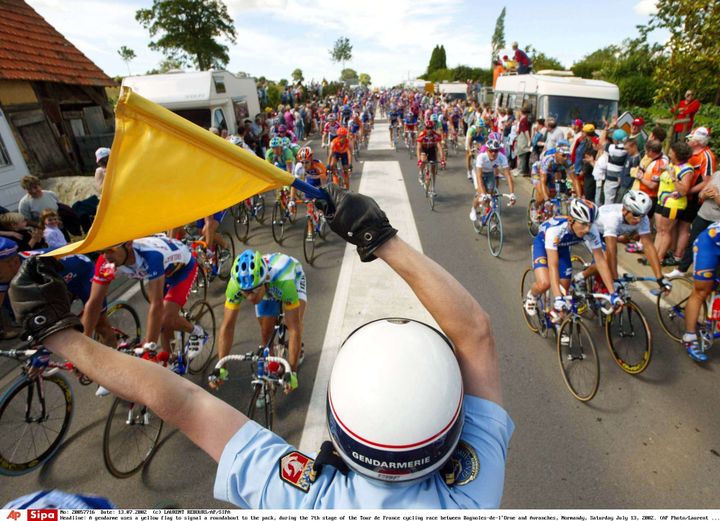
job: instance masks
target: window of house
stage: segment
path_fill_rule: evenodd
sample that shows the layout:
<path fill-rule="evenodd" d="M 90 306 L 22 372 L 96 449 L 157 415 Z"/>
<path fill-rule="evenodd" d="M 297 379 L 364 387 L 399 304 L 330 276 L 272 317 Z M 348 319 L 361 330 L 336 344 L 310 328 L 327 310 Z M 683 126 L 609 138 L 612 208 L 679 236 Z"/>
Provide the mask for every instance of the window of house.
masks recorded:
<path fill-rule="evenodd" d="M 1 136 L 0 137 L 0 168 L 12 165 L 6 148 Z"/>

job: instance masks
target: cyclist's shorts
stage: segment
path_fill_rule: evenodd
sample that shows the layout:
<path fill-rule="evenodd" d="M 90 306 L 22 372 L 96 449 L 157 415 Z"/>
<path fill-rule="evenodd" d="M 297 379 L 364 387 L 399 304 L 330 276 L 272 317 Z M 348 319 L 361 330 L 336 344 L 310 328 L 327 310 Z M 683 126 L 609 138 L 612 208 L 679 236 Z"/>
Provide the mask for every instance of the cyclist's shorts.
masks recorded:
<path fill-rule="evenodd" d="M 223 210 L 212 215 L 212 219 L 219 223 L 223 220 L 227 212 L 227 210 Z M 201 229 L 204 227 L 205 223 L 205 219 L 200 219 L 196 221 L 196 227 Z"/>
<path fill-rule="evenodd" d="M 548 264 L 547 253 L 544 242 L 545 239 L 543 234 L 538 234 L 533 243 L 532 247 L 533 269 L 544 268 L 548 268 Z M 570 246 L 562 246 L 557 249 L 559 260 L 559 271 L 560 279 L 570 279 L 572 276 L 572 267 L 570 250 Z"/>
<path fill-rule="evenodd" d="M 442 129 L 444 133 L 447 133 L 449 129 L 448 124 L 445 120 L 442 124 Z"/>
<path fill-rule="evenodd" d="M 164 301 L 169 302 L 173 302 L 182 307 L 187 303 L 192 285 L 197 275 L 198 265 L 192 257 L 190 267 L 183 276 L 176 278 L 173 276 L 166 280 Z"/>
<path fill-rule="evenodd" d="M 265 297 L 260 303 L 255 306 L 256 318 L 279 316 L 282 309 L 280 301 L 270 297 Z M 307 302 L 306 287 L 306 278 L 302 266 L 298 264 L 296 267 L 295 276 L 295 282 L 299 301 Z M 294 309 L 298 306 L 294 306 L 289 309 Z"/>
<path fill-rule="evenodd" d="M 429 148 L 423 147 L 421 145 L 421 154 L 423 153 L 427 155 L 427 160 L 437 162 L 437 150 L 435 145 L 433 145 L 433 146 Z"/>
<path fill-rule="evenodd" d="M 321 186 L 322 181 L 320 177 L 312 177 L 306 176 L 305 178 L 305 182 L 310 185 L 314 187 L 320 188 Z M 307 201 L 313 199 L 313 197 L 307 194 L 303 194 L 304 196 L 304 200 Z"/>
<path fill-rule="evenodd" d="M 350 133 L 352 134 L 356 134 L 359 132 L 360 128 L 359 126 L 355 126 L 351 125 L 350 128 Z"/>
<path fill-rule="evenodd" d="M 343 153 L 337 152 L 333 152 L 333 156 L 342 163 L 343 166 L 349 166 L 349 157 L 347 152 Z"/>
<path fill-rule="evenodd" d="M 700 281 L 710 281 L 714 279 L 717 269 L 720 264 L 720 248 L 716 245 L 716 238 L 711 238 L 708 232 L 711 230 L 706 230 L 697 237 L 693 244 L 694 279 Z"/>
<path fill-rule="evenodd" d="M 409 132 L 414 132 L 416 129 L 417 124 L 415 123 L 411 124 L 407 123 L 405 123 L 405 130 Z"/>
<path fill-rule="evenodd" d="M 486 192 L 490 193 L 494 191 L 496 187 L 496 181 L 495 177 L 494 172 L 482 172 L 482 179 L 485 186 Z M 477 188 L 478 190 L 476 174 L 475 173 L 472 177 L 474 187 L 477 192 Z"/>

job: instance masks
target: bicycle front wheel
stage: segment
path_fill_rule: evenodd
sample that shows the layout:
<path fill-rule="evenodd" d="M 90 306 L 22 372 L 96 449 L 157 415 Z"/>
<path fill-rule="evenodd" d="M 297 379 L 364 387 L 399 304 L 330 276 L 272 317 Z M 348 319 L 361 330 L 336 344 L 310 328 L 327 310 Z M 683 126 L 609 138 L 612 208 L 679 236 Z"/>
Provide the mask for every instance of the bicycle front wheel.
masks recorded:
<path fill-rule="evenodd" d="M 235 246 L 232 237 L 227 232 L 220 232 L 216 234 L 219 235 L 224 246 L 216 248 L 216 257 L 218 276 L 223 281 L 227 281 L 230 277 L 235 256 Z"/>
<path fill-rule="evenodd" d="M 273 238 L 276 243 L 281 244 L 284 238 L 286 216 L 285 218 L 285 210 L 277 200 L 273 208 L 272 217 L 272 232 Z"/>
<path fill-rule="evenodd" d="M 306 224 L 303 242 L 303 249 L 304 257 L 307 262 L 312 265 L 314 260 L 314 256 L 316 237 L 314 221 L 312 216 L 308 216 L 306 219 Z"/>
<path fill-rule="evenodd" d="M 190 374 L 197 374 L 203 372 L 208 366 L 214 355 L 216 332 L 216 323 L 213 310 L 207 301 L 203 300 L 194 303 L 188 314 L 188 319 L 192 325 L 200 325 L 207 335 L 207 341 L 198 354 L 190 361 L 188 369 Z"/>
<path fill-rule="evenodd" d="M 249 237 L 250 216 L 249 215 L 245 204 L 243 201 L 238 207 L 238 209 L 234 218 L 234 231 L 237 238 L 240 242 L 246 243 Z"/>
<path fill-rule="evenodd" d="M 490 215 L 487 221 L 487 236 L 490 253 L 495 257 L 499 256 L 502 250 L 504 237 L 501 218 L 497 212 L 493 210 Z"/>
<path fill-rule="evenodd" d="M 0 475 L 18 476 L 35 470 L 51 458 L 59 447 L 70 425 L 74 408 L 73 394 L 70 385 L 62 376 L 56 374 L 32 380 L 23 375 L 15 381 L 0 399 Z"/>
<path fill-rule="evenodd" d="M 198 266 L 196 276 L 191 286 L 190 297 L 197 300 L 204 301 L 207 295 L 207 289 L 209 284 L 207 278 L 204 267 L 202 266 Z"/>
<path fill-rule="evenodd" d="M 164 422 L 145 406 L 138 403 L 132 403 L 119 398 L 115 398 L 106 421 L 103 438 L 103 454 L 105 466 L 112 475 L 117 478 L 127 478 L 139 471 L 151 458 L 156 450 Z"/>
<path fill-rule="evenodd" d="M 526 221 L 529 234 L 533 237 L 537 236 L 539 229 L 540 222 L 538 217 L 536 215 L 536 203 L 535 199 L 531 197 L 530 201 L 528 202 L 527 213 Z"/>
<path fill-rule="evenodd" d="M 579 400 L 585 402 L 591 400 L 595 395 L 599 386 L 600 369 L 598 355 L 588 328 L 580 319 L 569 317 L 561 324 L 557 340 L 557 353 L 564 382 L 574 397 Z"/>
<path fill-rule="evenodd" d="M 254 200 L 254 207 L 255 219 L 258 224 L 263 224 L 265 219 L 265 199 L 263 195 L 257 195 Z"/>
<path fill-rule="evenodd" d="M 648 322 L 639 307 L 631 301 L 626 303 L 619 315 L 608 315 L 605 324 L 605 330 L 607 342 L 612 356 L 621 369 L 629 374 L 638 374 L 645 370 L 650 362 L 652 351 L 652 335 Z"/>
<path fill-rule="evenodd" d="M 657 298 L 656 306 L 657 314 L 660 324 L 665 333 L 679 343 L 685 330 L 685 306 L 693 290 L 693 283 L 683 277 L 678 277 L 669 280 L 672 284 L 672 288 L 668 294 L 660 293 Z M 699 317 L 707 316 L 707 308 L 704 302 Z"/>
<path fill-rule="evenodd" d="M 250 401 L 247 414 L 248 418 L 265 427 L 269 430 L 272 430 L 274 417 L 274 402 L 273 398 L 274 392 L 270 388 L 269 384 L 254 384 L 254 389 Z"/>
<path fill-rule="evenodd" d="M 531 268 L 527 268 L 521 279 L 521 290 L 520 299 L 524 319 L 528 328 L 534 333 L 538 333 L 540 329 L 539 305 L 534 316 L 528 315 L 525 309 L 525 300 L 529 291 L 534 284 L 534 270 Z"/>
<path fill-rule="evenodd" d="M 429 194 L 428 192 L 430 206 L 431 210 L 434 210 L 437 195 L 436 192 L 436 173 L 431 171 L 429 178 Z"/>

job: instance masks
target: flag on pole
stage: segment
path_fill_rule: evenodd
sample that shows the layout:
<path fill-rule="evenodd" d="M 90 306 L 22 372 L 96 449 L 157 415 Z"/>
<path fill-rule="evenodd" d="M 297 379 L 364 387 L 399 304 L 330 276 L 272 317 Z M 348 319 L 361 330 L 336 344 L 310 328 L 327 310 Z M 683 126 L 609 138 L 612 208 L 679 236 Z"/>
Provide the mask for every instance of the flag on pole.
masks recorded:
<path fill-rule="evenodd" d="M 293 183 L 294 177 L 286 172 L 133 92 L 128 88 L 123 88 L 116 109 L 116 128 L 101 198 L 94 222 L 86 238 L 50 252 L 52 256 L 93 252 L 127 241 L 178 227 L 220 211 L 256 194 Z"/>

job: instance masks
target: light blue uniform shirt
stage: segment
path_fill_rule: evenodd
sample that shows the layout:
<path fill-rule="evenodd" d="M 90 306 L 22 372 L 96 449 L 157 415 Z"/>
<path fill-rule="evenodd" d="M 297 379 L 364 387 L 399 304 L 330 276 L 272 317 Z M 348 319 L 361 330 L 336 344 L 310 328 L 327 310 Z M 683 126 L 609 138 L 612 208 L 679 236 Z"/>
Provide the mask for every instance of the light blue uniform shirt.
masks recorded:
<path fill-rule="evenodd" d="M 422 481 L 404 484 L 383 482 L 367 478 L 351 470 L 346 477 L 331 466 L 326 466 L 306 492 L 280 479 L 280 460 L 295 449 L 278 436 L 253 422 L 247 422 L 228 442 L 220 459 L 214 489 L 214 496 L 243 508 L 282 509 L 308 509 L 317 508 L 362 509 L 498 508 L 502 497 L 507 449 L 514 427 L 512 420 L 504 409 L 495 403 L 465 394 L 464 401 L 465 422 L 459 446 L 465 446 L 457 466 L 460 478 L 454 486 L 447 486 L 439 472 L 435 472 Z M 453 458 L 461 454 L 457 450 Z"/>

